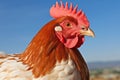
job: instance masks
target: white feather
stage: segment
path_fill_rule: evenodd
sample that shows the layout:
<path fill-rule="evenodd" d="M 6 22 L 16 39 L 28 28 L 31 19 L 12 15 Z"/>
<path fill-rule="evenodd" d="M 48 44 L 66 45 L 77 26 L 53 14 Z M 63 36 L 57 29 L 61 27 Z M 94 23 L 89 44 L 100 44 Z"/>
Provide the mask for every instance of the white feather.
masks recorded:
<path fill-rule="evenodd" d="M 37 78 L 34 77 L 34 75 L 31 70 L 26 70 L 30 67 L 26 65 L 25 65 L 21 62 L 20 62 L 18 57 L 10 56 L 5 57 L 7 58 L 0 58 L 0 80 L 80 80 L 80 77 L 79 73 L 75 67 L 75 64 L 74 63 L 70 58 L 66 61 L 57 62 L 54 67 L 52 71 L 48 74 L 45 74 L 47 75 L 41 77 L 41 76 Z"/>

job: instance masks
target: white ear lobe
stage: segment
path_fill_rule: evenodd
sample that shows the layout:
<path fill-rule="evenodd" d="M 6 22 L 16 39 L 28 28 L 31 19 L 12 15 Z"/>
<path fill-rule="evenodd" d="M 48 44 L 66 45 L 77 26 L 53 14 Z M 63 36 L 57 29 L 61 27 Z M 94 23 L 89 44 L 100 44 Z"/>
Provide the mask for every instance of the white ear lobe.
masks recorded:
<path fill-rule="evenodd" d="M 53 29 L 55 29 L 55 31 L 62 31 L 62 30 L 61 26 L 57 26 Z"/>

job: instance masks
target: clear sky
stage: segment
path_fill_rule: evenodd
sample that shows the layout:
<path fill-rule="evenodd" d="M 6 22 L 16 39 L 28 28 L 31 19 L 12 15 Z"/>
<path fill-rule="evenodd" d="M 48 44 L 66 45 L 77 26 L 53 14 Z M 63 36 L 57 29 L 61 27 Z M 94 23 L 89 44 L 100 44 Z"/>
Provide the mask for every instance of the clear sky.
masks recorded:
<path fill-rule="evenodd" d="M 31 40 L 34 36 L 39 30 L 42 26 L 52 19 L 49 14 L 49 10 L 52 5 L 53 4 L 57 1 L 55 0 L 0 0 L 0 51 L 3 51 L 7 53 L 18 53 L 23 52 Z M 62 0 L 64 2 L 69 1 L 67 2 L 71 2 L 75 5 L 78 4 L 80 10 L 81 8 L 86 14 L 90 22 L 91 27 L 94 31 L 96 35 L 96 37 L 95 38 L 87 37 L 85 42 L 79 50 L 80 50 L 86 61 L 103 61 L 116 60 L 120 60 L 120 0 Z M 60 0 L 56 0 L 59 1 L 61 1 Z"/>

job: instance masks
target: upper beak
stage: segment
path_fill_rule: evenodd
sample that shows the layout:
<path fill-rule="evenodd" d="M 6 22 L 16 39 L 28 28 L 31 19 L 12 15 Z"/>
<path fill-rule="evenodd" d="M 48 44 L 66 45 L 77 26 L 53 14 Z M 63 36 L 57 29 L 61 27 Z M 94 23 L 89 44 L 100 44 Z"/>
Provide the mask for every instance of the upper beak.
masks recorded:
<path fill-rule="evenodd" d="M 86 30 L 81 30 L 80 33 L 81 35 L 88 36 L 95 37 L 95 35 L 93 31 L 89 28 Z"/>

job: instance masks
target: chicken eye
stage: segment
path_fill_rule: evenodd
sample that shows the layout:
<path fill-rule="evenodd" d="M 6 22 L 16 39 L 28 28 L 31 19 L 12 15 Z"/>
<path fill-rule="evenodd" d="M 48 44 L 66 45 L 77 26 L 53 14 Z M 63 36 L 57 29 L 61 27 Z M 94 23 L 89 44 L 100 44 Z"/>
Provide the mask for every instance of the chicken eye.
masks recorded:
<path fill-rule="evenodd" d="M 66 24 L 67 27 L 71 27 L 71 25 L 69 22 L 67 23 Z"/>
<path fill-rule="evenodd" d="M 87 30 L 87 28 L 83 26 L 82 27 L 81 29 L 85 31 Z"/>
<path fill-rule="evenodd" d="M 85 28 L 83 27 L 80 29 L 85 30 Z"/>

